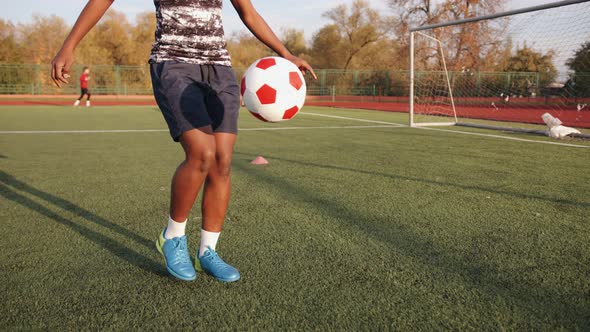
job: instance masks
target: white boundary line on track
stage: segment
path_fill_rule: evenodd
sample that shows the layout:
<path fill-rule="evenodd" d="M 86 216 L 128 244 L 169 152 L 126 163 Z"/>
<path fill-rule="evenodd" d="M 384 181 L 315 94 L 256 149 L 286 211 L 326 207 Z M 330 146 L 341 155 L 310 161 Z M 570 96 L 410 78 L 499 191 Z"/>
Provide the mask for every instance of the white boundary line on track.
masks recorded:
<path fill-rule="evenodd" d="M 0 134 L 81 134 L 104 133 L 131 133 L 154 132 L 168 132 L 168 129 L 129 129 L 127 130 L 123 129 L 121 130 L 52 130 L 30 131 L 0 131 Z M 249 128 L 239 128 L 239 131 L 266 131 L 289 130 L 323 129 L 353 129 L 376 128 L 398 128 L 401 126 L 385 125 L 365 125 L 363 126 L 324 126 L 302 127 L 271 127 Z"/>
<path fill-rule="evenodd" d="M 438 131 L 444 132 L 478 136 L 485 137 L 505 139 L 510 140 L 531 143 L 535 143 L 553 145 L 572 147 L 579 148 L 590 148 L 590 146 L 572 144 L 566 143 L 554 142 L 535 140 L 513 137 L 498 135 L 481 133 L 437 128 L 425 127 L 415 127 L 415 129 Z M 393 126 L 413 128 L 406 125 L 389 122 L 369 120 L 365 119 L 361 119 L 316 113 L 305 112 L 301 112 L 301 114 L 334 118 L 358 121 L 362 122 L 366 122 L 384 124 L 388 124 Z"/>

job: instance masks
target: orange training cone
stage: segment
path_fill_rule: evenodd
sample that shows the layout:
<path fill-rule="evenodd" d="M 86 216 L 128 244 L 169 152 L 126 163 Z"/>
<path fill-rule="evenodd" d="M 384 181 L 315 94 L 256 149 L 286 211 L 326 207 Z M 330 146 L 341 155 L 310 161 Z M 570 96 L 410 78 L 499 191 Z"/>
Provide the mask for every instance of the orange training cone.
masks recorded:
<path fill-rule="evenodd" d="M 261 156 L 257 156 L 254 160 L 251 161 L 251 164 L 256 165 L 264 165 L 269 163 L 265 158 Z"/>

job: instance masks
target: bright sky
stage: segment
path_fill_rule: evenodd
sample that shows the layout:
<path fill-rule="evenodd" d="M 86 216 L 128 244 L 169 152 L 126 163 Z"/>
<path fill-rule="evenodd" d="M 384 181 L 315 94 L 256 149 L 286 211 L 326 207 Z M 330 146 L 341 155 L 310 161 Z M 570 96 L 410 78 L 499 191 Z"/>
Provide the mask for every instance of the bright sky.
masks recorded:
<path fill-rule="evenodd" d="M 328 21 L 321 16 L 324 12 L 342 3 L 350 4 L 353 0 L 252 0 L 253 4 L 273 29 L 280 35 L 281 28 L 295 28 L 304 31 L 308 39 Z M 1 18 L 10 20 L 14 23 L 30 21 L 33 14 L 50 15 L 54 14 L 63 18 L 70 24 L 74 23 L 80 11 L 87 2 L 82 0 L 18 0 L 11 2 L 10 6 L 4 6 L 0 15 Z M 116 0 L 112 7 L 126 14 L 131 20 L 137 13 L 154 10 L 153 0 Z M 226 34 L 239 31 L 245 30 L 229 0 L 224 0 L 224 22 Z M 506 9 L 515 9 L 553 2 L 556 0 L 508 0 Z M 381 11 L 387 15 L 392 11 L 388 9 L 386 0 L 368 0 L 372 7 Z"/>

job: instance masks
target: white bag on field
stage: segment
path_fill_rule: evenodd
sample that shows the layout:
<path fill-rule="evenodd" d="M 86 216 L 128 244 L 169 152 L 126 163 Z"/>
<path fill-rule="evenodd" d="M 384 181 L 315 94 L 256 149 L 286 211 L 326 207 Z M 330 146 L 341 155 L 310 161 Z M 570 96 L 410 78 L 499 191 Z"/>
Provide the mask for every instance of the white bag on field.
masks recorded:
<path fill-rule="evenodd" d="M 546 123 L 549 128 L 548 135 L 553 138 L 562 138 L 568 135 L 573 134 L 580 134 L 581 132 L 576 129 L 562 125 L 562 123 L 559 119 L 554 117 L 548 113 L 544 113 L 542 116 L 543 121 Z"/>

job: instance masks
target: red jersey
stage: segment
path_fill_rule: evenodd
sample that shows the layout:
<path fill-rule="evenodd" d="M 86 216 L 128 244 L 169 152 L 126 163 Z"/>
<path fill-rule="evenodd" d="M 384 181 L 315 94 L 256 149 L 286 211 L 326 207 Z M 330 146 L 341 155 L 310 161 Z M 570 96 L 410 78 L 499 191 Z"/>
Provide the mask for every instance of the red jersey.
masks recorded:
<path fill-rule="evenodd" d="M 79 79 L 80 81 L 80 87 L 83 89 L 87 89 L 88 87 L 88 81 L 89 79 L 88 74 L 87 74 L 83 72 L 80 77 Z"/>

